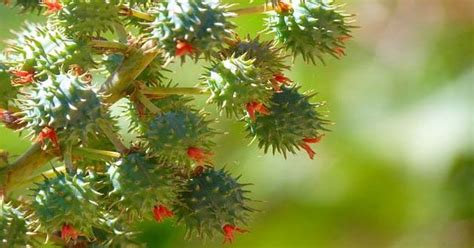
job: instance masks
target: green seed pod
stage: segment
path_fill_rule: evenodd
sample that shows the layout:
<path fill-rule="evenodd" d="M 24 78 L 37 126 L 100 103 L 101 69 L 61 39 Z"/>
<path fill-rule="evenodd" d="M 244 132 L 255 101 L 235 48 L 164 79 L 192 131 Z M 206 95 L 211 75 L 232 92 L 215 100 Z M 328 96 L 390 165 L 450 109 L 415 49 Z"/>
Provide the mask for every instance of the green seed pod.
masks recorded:
<path fill-rule="evenodd" d="M 243 40 L 237 37 L 236 39 L 228 42 L 229 46 L 220 52 L 225 58 L 238 57 L 242 57 L 246 60 L 253 60 L 254 66 L 260 69 L 260 73 L 264 78 L 268 80 L 272 79 L 275 74 L 280 74 L 284 70 L 290 68 L 285 63 L 286 56 L 283 52 L 282 49 L 276 46 L 275 42 L 271 41 L 260 41 L 259 37 L 252 39 L 249 36 Z"/>
<path fill-rule="evenodd" d="M 117 0 L 63 0 L 63 9 L 53 13 L 50 17 L 51 24 L 63 28 L 69 36 L 79 38 L 95 36 L 99 36 L 104 33 L 109 31 L 114 32 L 114 25 L 120 23 L 118 3 L 121 1 Z"/>
<path fill-rule="evenodd" d="M 24 211 L 19 207 L 15 207 L 10 203 L 6 203 L 0 202 L 0 247 L 28 247 L 34 244 L 39 245 L 33 238 L 31 235 L 34 229 L 33 227 L 34 223 L 30 216 L 27 215 L 26 211 Z"/>
<path fill-rule="evenodd" d="M 284 7 L 277 8 L 277 11 L 270 13 L 267 22 L 268 30 L 275 33 L 277 41 L 283 43 L 287 49 L 291 51 L 295 57 L 301 53 L 304 60 L 315 63 L 315 57 L 323 61 L 323 54 L 330 54 L 338 58 L 344 55 L 344 41 L 350 37 L 351 21 L 351 15 L 345 13 L 341 10 L 340 6 L 335 4 L 333 0 L 309 0 L 305 1 L 293 0 L 291 5 L 284 4 Z"/>
<path fill-rule="evenodd" d="M 238 178 L 234 178 L 227 172 L 222 169 L 206 168 L 202 173 L 189 179 L 179 193 L 176 201 L 173 207 L 173 211 L 178 219 L 178 223 L 184 224 L 187 230 L 187 236 L 190 237 L 194 235 L 205 238 L 205 237 L 212 238 L 215 233 L 221 233 L 224 225 L 231 225 L 235 226 L 246 223 L 249 213 L 253 211 L 248 205 L 249 200 L 246 196 L 247 191 L 243 189 L 243 184 L 238 183 Z"/>
<path fill-rule="evenodd" d="M 90 238 L 94 237 L 93 230 L 93 226 L 100 226 L 101 210 L 98 201 L 100 194 L 92 188 L 94 178 L 79 171 L 73 175 L 66 173 L 56 172 L 56 177 L 49 179 L 45 178 L 43 182 L 37 185 L 37 188 L 33 190 L 33 201 L 31 206 L 34 210 L 42 229 L 49 235 L 56 231 L 61 230 L 62 226 L 66 224 L 70 225 L 81 234 Z"/>
<path fill-rule="evenodd" d="M 274 94 L 271 100 L 269 115 L 258 115 L 255 121 L 247 120 L 247 129 L 251 136 L 256 136 L 260 148 L 264 148 L 265 154 L 271 146 L 274 154 L 277 151 L 286 157 L 288 152 L 294 153 L 304 147 L 304 139 L 315 139 L 321 136 L 321 132 L 328 130 L 323 126 L 329 122 L 323 119 L 320 113 L 317 112 L 315 108 L 319 104 L 310 104 L 309 99 L 313 96 L 309 96 L 299 93 L 297 87 L 282 87 L 282 92 Z"/>
<path fill-rule="evenodd" d="M 212 94 L 208 100 L 208 102 L 217 104 L 219 111 L 225 111 L 227 116 L 232 116 L 241 117 L 244 113 L 246 105 L 253 102 L 258 102 L 266 105 L 273 93 L 270 83 L 262 77 L 261 73 L 253 64 L 253 60 L 246 60 L 243 55 L 240 57 L 231 57 L 225 60 L 215 63 L 202 78 L 204 86 L 208 87 Z"/>
<path fill-rule="evenodd" d="M 192 57 L 197 59 L 201 53 L 208 57 L 217 49 L 222 49 L 225 39 L 230 38 L 234 25 L 227 19 L 234 14 L 227 12 L 227 6 L 222 4 L 217 0 L 167 0 L 159 3 L 157 7 L 151 9 L 151 13 L 156 19 L 149 24 L 151 38 L 158 40 L 158 44 L 163 48 L 168 57 L 180 56 L 185 54 L 177 48 L 178 42 L 183 42 L 187 44 Z"/>
<path fill-rule="evenodd" d="M 209 127 L 210 120 L 206 120 L 204 113 L 187 108 L 160 113 L 148 122 L 144 128 L 143 138 L 147 143 L 148 148 L 155 156 L 164 161 L 175 162 L 178 164 L 188 165 L 193 162 L 206 162 L 206 156 L 209 155 L 209 150 L 214 144 L 210 139 L 216 132 Z M 198 154 L 194 154 L 191 150 L 195 150 Z"/>
<path fill-rule="evenodd" d="M 168 204 L 175 196 L 176 192 L 176 188 L 179 183 L 173 169 L 168 166 L 158 162 L 155 159 L 147 157 L 144 153 L 138 152 L 133 152 L 113 163 L 108 166 L 107 173 L 114 189 L 109 195 L 119 201 L 115 205 L 120 209 L 126 212 L 127 220 L 148 219 L 152 216 L 152 209 L 157 203 Z"/>
<path fill-rule="evenodd" d="M 77 41 L 67 38 L 63 32 L 57 29 L 47 27 L 43 25 L 30 23 L 25 26 L 22 31 L 16 33 L 16 39 L 8 41 L 8 47 L 6 55 L 6 61 L 13 64 L 11 67 L 18 70 L 31 71 L 35 71 L 37 75 L 42 75 L 48 72 L 56 74 L 67 71 L 71 65 L 78 65 L 84 69 L 88 69 L 94 67 L 94 62 L 91 56 L 91 50 L 84 41 Z"/>
<path fill-rule="evenodd" d="M 88 74 L 75 75 L 72 71 L 66 74 L 54 75 L 50 75 L 46 81 L 35 83 L 33 88 L 27 90 L 25 99 L 22 100 L 21 106 L 24 114 L 23 121 L 27 123 L 26 128 L 30 129 L 34 135 L 38 136 L 45 127 L 53 129 L 62 142 L 74 142 L 78 139 L 87 140 L 87 135 L 96 130 L 100 122 L 108 122 L 108 117 L 104 108 L 100 100 L 100 96 L 96 94 L 90 85 Z"/>

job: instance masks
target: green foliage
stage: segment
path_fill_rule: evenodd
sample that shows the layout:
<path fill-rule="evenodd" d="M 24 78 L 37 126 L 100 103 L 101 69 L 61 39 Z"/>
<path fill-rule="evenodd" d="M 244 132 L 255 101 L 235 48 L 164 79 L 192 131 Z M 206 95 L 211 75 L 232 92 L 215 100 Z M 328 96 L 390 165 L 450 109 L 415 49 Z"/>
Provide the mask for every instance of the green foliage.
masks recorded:
<path fill-rule="evenodd" d="M 186 227 L 188 237 L 195 236 L 212 238 L 217 233 L 222 232 L 223 226 L 228 224 L 236 226 L 245 223 L 248 218 L 248 214 L 253 211 L 248 205 L 248 199 L 246 196 L 247 191 L 243 189 L 244 185 L 239 183 L 237 178 L 233 177 L 223 169 L 219 170 L 211 168 L 206 168 L 199 175 L 189 178 L 179 193 L 173 208 L 179 222 L 183 222 Z"/>

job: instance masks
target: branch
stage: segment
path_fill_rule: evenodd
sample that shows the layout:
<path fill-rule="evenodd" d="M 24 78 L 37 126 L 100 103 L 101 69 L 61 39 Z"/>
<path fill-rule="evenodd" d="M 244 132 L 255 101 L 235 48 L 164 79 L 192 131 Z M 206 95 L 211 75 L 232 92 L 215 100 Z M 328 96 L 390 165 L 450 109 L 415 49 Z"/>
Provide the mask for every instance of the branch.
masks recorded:
<path fill-rule="evenodd" d="M 105 100 L 106 103 L 112 104 L 125 96 L 132 83 L 135 79 L 148 65 L 158 54 L 159 52 L 154 43 L 151 41 L 145 43 L 142 47 L 129 49 L 128 57 L 124 60 L 122 64 L 106 81 L 101 89 L 102 93 L 107 96 Z M 49 151 L 42 150 L 40 144 L 34 144 L 30 149 L 10 165 L 0 169 L 0 194 L 6 195 L 11 191 L 18 187 L 38 169 L 57 156 Z"/>
<path fill-rule="evenodd" d="M 148 88 L 142 89 L 141 92 L 145 95 L 206 95 L 211 93 L 207 91 L 206 90 L 206 89 L 195 87 L 173 87 L 170 88 L 166 87 L 150 87 Z"/>

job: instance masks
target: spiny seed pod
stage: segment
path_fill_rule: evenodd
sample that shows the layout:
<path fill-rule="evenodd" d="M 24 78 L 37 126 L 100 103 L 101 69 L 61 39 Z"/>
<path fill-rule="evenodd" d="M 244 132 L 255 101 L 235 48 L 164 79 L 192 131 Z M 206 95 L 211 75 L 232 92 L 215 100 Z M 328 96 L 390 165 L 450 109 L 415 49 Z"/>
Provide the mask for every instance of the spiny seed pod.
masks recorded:
<path fill-rule="evenodd" d="M 113 32 L 115 24 L 120 23 L 118 2 L 119 4 L 120 0 L 63 0 L 63 5 L 61 9 L 52 13 L 50 21 L 53 25 L 64 28 L 67 34 L 73 37 L 81 38 L 93 36 L 99 36 L 104 33 L 109 31 Z"/>
<path fill-rule="evenodd" d="M 217 49 L 223 48 L 224 40 L 230 37 L 234 26 L 228 19 L 234 14 L 227 12 L 228 6 L 222 4 L 217 0 L 170 0 L 159 3 L 157 7 L 151 9 L 151 13 L 156 19 L 149 24 L 150 28 L 151 38 L 158 40 L 158 44 L 163 48 L 168 57 L 181 56 L 189 54 L 196 59 L 203 53 L 207 58 Z"/>
<path fill-rule="evenodd" d="M 161 160 L 166 161 L 174 162 L 187 165 L 193 162 L 199 163 L 209 162 L 210 152 L 209 154 L 210 147 L 214 144 L 210 139 L 216 132 L 208 126 L 211 121 L 205 119 L 205 114 L 188 108 L 181 109 L 160 113 L 148 122 L 144 128 L 143 138 L 147 142 L 149 150 Z"/>
<path fill-rule="evenodd" d="M 78 237 L 72 234 L 72 230 L 88 237 L 94 237 L 93 232 L 93 226 L 100 226 L 101 211 L 98 202 L 100 194 L 91 187 L 91 182 L 94 178 L 79 171 L 75 174 L 55 172 L 56 176 L 50 179 L 47 178 L 34 189 L 33 200 L 31 207 L 35 210 L 35 215 L 38 219 L 42 230 L 46 231 L 49 235 L 58 230 L 62 230 L 64 237 L 68 234 Z"/>
<path fill-rule="evenodd" d="M 269 80 L 272 79 L 275 74 L 280 74 L 284 70 L 290 68 L 285 65 L 284 61 L 286 57 L 281 48 L 276 46 L 275 42 L 271 41 L 260 41 L 259 37 L 252 39 L 249 36 L 243 40 L 237 37 L 233 40 L 226 42 L 230 45 L 220 52 L 225 58 L 236 57 L 242 57 L 246 60 L 253 60 L 253 65 L 260 69 L 260 74 L 262 74 L 264 78 Z"/>
<path fill-rule="evenodd" d="M 217 170 L 213 168 L 206 168 L 199 174 L 189 179 L 179 193 L 173 208 L 175 214 L 178 219 L 178 223 L 183 223 L 186 227 L 188 237 L 195 236 L 212 238 L 216 232 L 222 232 L 223 227 L 227 225 L 237 226 L 246 223 L 249 213 L 253 211 L 248 205 L 249 200 L 246 196 L 247 191 L 243 189 L 244 185 L 239 183 L 237 178 L 232 177 L 229 173 L 223 170 Z"/>
<path fill-rule="evenodd" d="M 143 152 L 133 152 L 113 163 L 108 166 L 107 174 L 113 186 L 113 191 L 109 194 L 118 199 L 117 205 L 123 212 L 125 211 L 129 220 L 135 220 L 144 218 L 148 219 L 152 217 L 152 209 L 157 203 L 164 204 L 168 204 L 175 196 L 176 192 L 176 188 L 179 183 L 174 171 L 171 167 L 159 162 L 152 158 L 148 157 Z"/>
<path fill-rule="evenodd" d="M 72 70 L 69 73 L 57 75 L 50 75 L 46 81 L 35 83 L 33 88 L 27 90 L 25 99 L 21 102 L 24 114 L 23 121 L 27 123 L 27 128 L 31 130 L 36 136 L 40 135 L 45 128 L 54 130 L 59 138 L 64 142 L 75 141 L 79 138 L 86 142 L 87 135 L 97 129 L 98 123 L 107 121 L 107 115 L 98 95 L 94 91 L 90 85 L 90 74 L 78 74 Z"/>
<path fill-rule="evenodd" d="M 341 6 L 337 5 L 331 0 L 309 0 L 305 1 L 293 0 L 291 4 L 280 2 L 275 12 L 271 13 L 267 20 L 268 30 L 272 31 L 276 36 L 277 41 L 283 43 L 287 49 L 291 51 L 295 57 L 301 53 L 304 60 L 316 63 L 315 57 L 323 61 L 323 54 L 330 54 L 338 58 L 344 55 L 344 51 L 345 47 L 344 42 L 350 37 L 351 21 L 351 15 L 345 13 L 341 10 Z"/>
<path fill-rule="evenodd" d="M 34 223 L 29 215 L 19 207 L 15 207 L 10 203 L 0 202 L 0 247 L 29 247 L 34 244 L 38 245 L 38 243 L 33 239 L 31 235 L 34 228 L 33 227 Z"/>
<path fill-rule="evenodd" d="M 91 50 L 84 41 L 76 41 L 68 38 L 59 30 L 42 25 L 28 23 L 21 32 L 16 32 L 16 39 L 8 41 L 8 47 L 6 55 L 6 60 L 12 64 L 12 69 L 24 71 L 31 71 L 37 74 L 43 74 L 47 72 L 58 74 L 58 73 L 67 71 L 71 65 L 75 64 L 85 69 L 88 69 L 94 66 L 94 62 L 91 56 Z"/>
<path fill-rule="evenodd" d="M 211 96 L 208 100 L 209 103 L 216 103 L 220 112 L 225 111 L 227 116 L 232 116 L 241 117 L 244 112 L 245 107 L 249 104 L 256 102 L 266 105 L 273 93 L 270 83 L 262 77 L 261 73 L 253 64 L 253 60 L 246 60 L 243 55 L 240 57 L 231 57 L 225 60 L 217 62 L 208 71 L 202 78 L 203 84 L 208 87 L 211 92 Z"/>
<path fill-rule="evenodd" d="M 321 132 L 328 130 L 323 127 L 329 122 L 323 119 L 320 113 L 317 112 L 315 108 L 319 104 L 311 104 L 308 100 L 312 97 L 298 92 L 299 87 L 282 87 L 282 91 L 273 95 L 270 106 L 268 115 L 260 115 L 254 120 L 248 120 L 247 128 L 251 136 L 256 136 L 259 142 L 258 147 L 264 148 L 265 154 L 271 146 L 274 154 L 277 151 L 286 157 L 288 152 L 294 153 L 302 148 L 308 152 L 311 158 L 315 155 L 308 144 L 318 142 L 321 136 Z"/>
<path fill-rule="evenodd" d="M 10 75 L 8 72 L 8 67 L 1 63 L 0 64 L 0 108 L 7 109 L 8 109 L 10 101 L 14 99 L 15 99 L 18 93 L 18 88 L 13 86 L 11 83 Z M 2 58 L 0 56 L 0 62 Z"/>

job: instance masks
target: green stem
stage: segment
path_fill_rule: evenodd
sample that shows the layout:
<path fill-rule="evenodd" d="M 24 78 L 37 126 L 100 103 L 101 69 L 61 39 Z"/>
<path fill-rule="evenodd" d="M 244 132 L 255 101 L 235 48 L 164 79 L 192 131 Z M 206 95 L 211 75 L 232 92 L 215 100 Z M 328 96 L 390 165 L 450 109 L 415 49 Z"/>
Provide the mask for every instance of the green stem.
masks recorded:
<path fill-rule="evenodd" d="M 26 178 L 34 173 L 38 169 L 57 155 L 53 154 L 51 150 L 47 151 L 43 151 L 40 144 L 34 144 L 33 146 L 9 166 L 1 169 L 0 172 L 0 185 L 3 189 L 2 191 L 6 194 L 11 190 L 19 187 Z"/>
<path fill-rule="evenodd" d="M 161 110 L 152 102 L 140 91 L 139 90 L 134 93 L 134 97 L 140 101 L 152 114 L 156 114 L 161 112 Z"/>
<path fill-rule="evenodd" d="M 119 137 L 113 130 L 112 125 L 106 121 L 99 120 L 98 123 L 98 125 L 101 130 L 105 135 L 111 142 L 120 153 L 126 153 L 128 150 L 122 142 Z"/>
<path fill-rule="evenodd" d="M 96 49 L 103 50 L 109 50 L 120 51 L 125 53 L 127 51 L 128 47 L 128 46 L 122 43 L 118 42 L 102 40 L 93 40 L 89 42 L 89 44 L 90 46 Z"/>
<path fill-rule="evenodd" d="M 74 168 L 72 156 L 72 144 L 66 144 L 65 151 L 64 149 L 63 155 L 64 165 L 65 163 L 68 172 L 73 172 L 74 170 Z"/>
<path fill-rule="evenodd" d="M 239 16 L 254 14 L 259 14 L 264 13 L 270 11 L 274 9 L 275 8 L 270 5 L 265 4 L 256 6 L 242 8 L 231 10 L 229 11 L 235 13 Z"/>
<path fill-rule="evenodd" d="M 205 89 L 196 87 L 174 87 L 169 88 L 165 87 L 151 87 L 143 89 L 140 91 L 145 95 L 206 95 L 211 93 Z"/>
<path fill-rule="evenodd" d="M 121 156 L 121 154 L 117 152 L 101 150 L 86 148 L 76 147 L 72 152 L 74 155 L 82 157 L 86 157 L 89 159 L 97 160 L 108 161 L 122 157 Z"/>
<path fill-rule="evenodd" d="M 128 16 L 132 16 L 145 21 L 153 22 L 155 19 L 155 17 L 147 13 L 142 12 L 137 10 L 132 9 L 125 6 L 122 6 L 121 9 L 121 14 Z"/>

